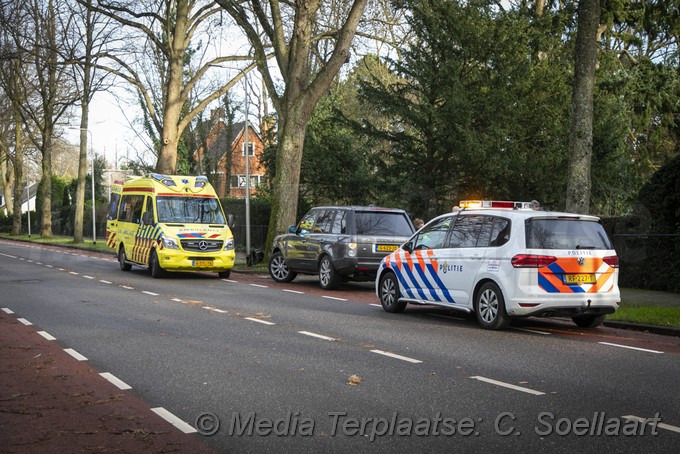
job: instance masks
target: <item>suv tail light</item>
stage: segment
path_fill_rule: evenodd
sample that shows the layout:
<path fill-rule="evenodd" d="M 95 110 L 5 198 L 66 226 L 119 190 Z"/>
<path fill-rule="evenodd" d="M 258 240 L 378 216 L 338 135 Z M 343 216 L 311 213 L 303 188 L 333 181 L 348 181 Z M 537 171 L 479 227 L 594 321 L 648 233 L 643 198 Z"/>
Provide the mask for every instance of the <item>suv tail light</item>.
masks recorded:
<path fill-rule="evenodd" d="M 547 266 L 551 264 L 557 260 L 557 258 L 553 256 L 549 256 L 528 254 L 518 254 L 511 259 L 511 263 L 513 267 L 518 268 L 538 268 Z"/>
<path fill-rule="evenodd" d="M 619 268 L 619 260 L 618 256 L 608 256 L 603 258 L 603 261 L 613 268 Z"/>

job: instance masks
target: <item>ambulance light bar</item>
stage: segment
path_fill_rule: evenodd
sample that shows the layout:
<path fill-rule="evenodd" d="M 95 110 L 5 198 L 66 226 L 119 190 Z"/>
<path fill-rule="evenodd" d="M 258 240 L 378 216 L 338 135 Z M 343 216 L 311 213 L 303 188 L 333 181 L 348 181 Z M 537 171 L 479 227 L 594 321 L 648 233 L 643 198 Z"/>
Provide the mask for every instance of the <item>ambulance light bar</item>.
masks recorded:
<path fill-rule="evenodd" d="M 459 202 L 459 207 L 464 209 L 487 208 L 519 209 L 528 210 L 538 210 L 540 206 L 539 202 L 535 201 L 528 202 L 512 201 L 501 201 L 479 200 L 465 200 Z"/>

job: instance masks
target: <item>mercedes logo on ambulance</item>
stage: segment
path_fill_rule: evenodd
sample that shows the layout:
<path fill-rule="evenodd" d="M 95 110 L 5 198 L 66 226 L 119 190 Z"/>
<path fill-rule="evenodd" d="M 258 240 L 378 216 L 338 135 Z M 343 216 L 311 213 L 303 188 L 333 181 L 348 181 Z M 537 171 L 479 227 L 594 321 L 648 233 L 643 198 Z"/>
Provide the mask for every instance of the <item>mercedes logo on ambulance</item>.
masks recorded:
<path fill-rule="evenodd" d="M 206 241 L 200 241 L 198 244 L 199 249 L 204 251 L 208 249 L 208 242 Z"/>

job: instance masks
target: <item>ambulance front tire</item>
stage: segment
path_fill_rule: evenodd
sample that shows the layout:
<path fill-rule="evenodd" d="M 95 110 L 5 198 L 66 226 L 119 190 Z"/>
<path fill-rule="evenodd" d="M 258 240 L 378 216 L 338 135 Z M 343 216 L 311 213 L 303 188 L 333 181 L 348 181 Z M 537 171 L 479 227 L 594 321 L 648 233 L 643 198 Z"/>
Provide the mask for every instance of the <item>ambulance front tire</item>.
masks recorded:
<path fill-rule="evenodd" d="M 150 270 L 153 278 L 160 278 L 164 277 L 165 273 L 162 267 L 161 267 L 155 250 L 152 250 L 150 254 L 149 265 Z"/>
<path fill-rule="evenodd" d="M 119 264 L 122 271 L 130 271 L 132 267 L 132 265 L 126 262 L 127 258 L 125 253 L 125 249 L 122 245 L 119 250 L 118 257 Z"/>
<path fill-rule="evenodd" d="M 231 270 L 225 270 L 227 271 L 222 271 L 218 272 L 218 274 L 219 278 L 228 279 L 230 276 Z"/>

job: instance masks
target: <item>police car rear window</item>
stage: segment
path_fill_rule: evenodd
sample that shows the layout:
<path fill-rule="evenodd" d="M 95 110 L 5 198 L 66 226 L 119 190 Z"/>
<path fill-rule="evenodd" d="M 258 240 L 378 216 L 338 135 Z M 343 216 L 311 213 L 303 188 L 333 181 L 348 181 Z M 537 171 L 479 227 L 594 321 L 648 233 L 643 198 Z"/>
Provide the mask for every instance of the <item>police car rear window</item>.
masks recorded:
<path fill-rule="evenodd" d="M 525 225 L 526 240 L 527 248 L 532 249 L 575 249 L 608 250 L 613 248 L 602 225 L 597 222 L 577 219 L 528 219 Z"/>
<path fill-rule="evenodd" d="M 407 237 L 413 234 L 413 230 L 406 217 L 403 213 L 396 212 L 368 211 L 356 211 L 356 223 L 357 235 L 394 236 L 400 236 Z"/>

